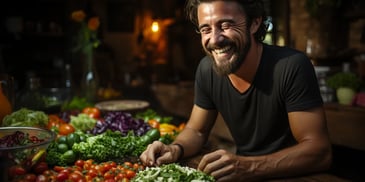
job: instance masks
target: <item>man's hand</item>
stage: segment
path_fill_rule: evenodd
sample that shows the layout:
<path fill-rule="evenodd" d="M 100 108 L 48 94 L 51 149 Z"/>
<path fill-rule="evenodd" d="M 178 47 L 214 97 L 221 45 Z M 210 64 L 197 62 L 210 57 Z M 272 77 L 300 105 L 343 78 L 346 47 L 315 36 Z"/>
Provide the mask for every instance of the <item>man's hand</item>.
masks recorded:
<path fill-rule="evenodd" d="M 243 162 L 244 157 L 233 154 L 225 150 L 218 150 L 211 153 L 204 155 L 199 164 L 197 169 L 202 171 L 213 176 L 218 182 L 225 181 L 235 181 L 244 179 L 248 179 L 252 176 L 252 172 L 250 169 L 250 161 Z"/>
<path fill-rule="evenodd" d="M 143 152 L 140 156 L 141 161 L 147 166 L 159 166 L 162 164 L 171 163 L 177 161 L 180 153 L 181 152 L 179 147 L 175 145 L 166 145 L 159 141 L 154 141 L 152 144 L 148 145 L 147 149 Z"/>

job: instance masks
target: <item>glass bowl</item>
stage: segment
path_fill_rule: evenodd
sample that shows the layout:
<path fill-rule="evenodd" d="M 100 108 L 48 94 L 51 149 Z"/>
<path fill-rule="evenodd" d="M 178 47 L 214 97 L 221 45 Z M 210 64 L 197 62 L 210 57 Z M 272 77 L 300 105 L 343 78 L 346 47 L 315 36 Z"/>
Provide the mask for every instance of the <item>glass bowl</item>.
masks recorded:
<path fill-rule="evenodd" d="M 51 142 L 55 140 L 56 134 L 53 132 L 45 129 L 33 127 L 0 127 L 0 169 L 5 169 L 0 171 L 0 181 L 8 181 L 13 177 L 12 170 L 16 168 L 24 169 L 25 172 L 29 171 L 31 168 L 33 166 L 45 156 L 47 148 Z"/>

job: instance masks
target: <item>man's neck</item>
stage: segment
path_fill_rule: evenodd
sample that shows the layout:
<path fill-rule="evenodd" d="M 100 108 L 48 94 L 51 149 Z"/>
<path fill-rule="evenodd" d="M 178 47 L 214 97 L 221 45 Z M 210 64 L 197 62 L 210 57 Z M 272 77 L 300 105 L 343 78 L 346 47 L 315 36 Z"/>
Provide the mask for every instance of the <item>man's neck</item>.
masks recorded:
<path fill-rule="evenodd" d="M 263 48 L 263 44 L 252 41 L 252 45 L 243 63 L 238 70 L 234 73 L 228 75 L 229 78 L 233 85 L 238 91 L 242 93 L 246 91 L 250 86 L 256 74 L 256 72 L 260 63 Z"/>

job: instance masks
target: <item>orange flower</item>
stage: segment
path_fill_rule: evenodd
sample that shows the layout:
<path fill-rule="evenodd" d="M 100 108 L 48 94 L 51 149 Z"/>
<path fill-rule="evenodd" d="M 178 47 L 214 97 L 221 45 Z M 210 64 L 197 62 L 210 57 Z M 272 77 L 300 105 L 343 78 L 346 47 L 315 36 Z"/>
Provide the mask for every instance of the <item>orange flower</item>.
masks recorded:
<path fill-rule="evenodd" d="M 93 17 L 89 19 L 88 24 L 88 28 L 93 31 L 96 31 L 98 28 L 100 24 L 100 21 L 98 17 Z"/>
<path fill-rule="evenodd" d="M 79 10 L 72 12 L 71 17 L 71 19 L 77 22 L 82 22 L 86 17 L 86 15 L 84 11 L 82 10 Z"/>

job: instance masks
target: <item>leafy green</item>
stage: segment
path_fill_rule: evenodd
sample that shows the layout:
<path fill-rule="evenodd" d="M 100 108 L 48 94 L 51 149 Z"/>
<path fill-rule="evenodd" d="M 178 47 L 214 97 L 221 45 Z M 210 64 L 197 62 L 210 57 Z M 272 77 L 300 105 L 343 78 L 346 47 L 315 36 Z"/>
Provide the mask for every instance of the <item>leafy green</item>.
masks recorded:
<path fill-rule="evenodd" d="M 101 134 L 87 138 L 85 142 L 77 143 L 73 145 L 72 150 L 82 159 L 87 159 L 91 158 L 99 162 L 121 158 L 129 157 L 134 156 L 139 156 L 146 148 L 146 144 L 141 141 L 141 137 L 135 136 L 132 131 L 128 133 L 127 136 L 123 136 L 121 132 L 108 130 Z"/>
<path fill-rule="evenodd" d="M 42 111 L 38 111 L 32 110 L 26 108 L 22 108 L 14 112 L 9 115 L 5 116 L 2 123 L 2 126 L 17 126 L 15 127 L 22 126 L 27 126 L 31 127 L 38 126 L 43 127 L 47 126 L 48 122 L 48 115 L 46 114 Z"/>
<path fill-rule="evenodd" d="M 93 106 L 94 104 L 89 102 L 86 98 L 82 97 L 75 96 L 70 100 L 68 101 L 63 103 L 61 107 L 61 110 L 65 111 L 70 110 L 81 110 L 86 107 Z"/>
<path fill-rule="evenodd" d="M 170 164 L 165 164 L 159 167 L 148 167 L 144 170 L 143 171 L 139 171 L 136 175 L 131 181 L 134 182 L 152 182 L 156 181 L 167 182 L 179 182 L 183 181 L 190 182 L 192 181 L 197 182 L 214 182 L 215 180 L 213 177 L 207 174 L 197 170 L 193 168 L 187 167 L 182 166 L 176 163 L 172 163 Z"/>
<path fill-rule="evenodd" d="M 339 72 L 331 76 L 326 80 L 326 84 L 330 87 L 334 89 L 337 89 L 341 87 L 345 87 L 350 88 L 356 90 L 361 86 L 362 82 L 362 81 L 356 74 L 349 72 Z"/>
<path fill-rule="evenodd" d="M 70 123 L 76 130 L 80 130 L 84 132 L 88 131 L 89 130 L 93 129 L 97 121 L 96 119 L 89 117 L 87 114 L 81 113 L 76 116 L 70 116 Z"/>
<path fill-rule="evenodd" d="M 152 109 L 147 109 L 146 111 L 137 113 L 135 116 L 135 118 L 139 119 L 143 119 L 146 122 L 151 119 L 154 119 L 161 123 L 170 123 L 173 118 L 171 117 L 165 117 L 160 115 L 155 111 Z"/>
<path fill-rule="evenodd" d="M 49 165 L 54 165 L 65 166 L 69 164 L 68 162 L 69 162 L 67 158 L 64 158 L 63 153 L 61 153 L 58 149 L 58 144 L 57 142 L 53 142 L 48 146 L 47 150 L 46 161 Z"/>

